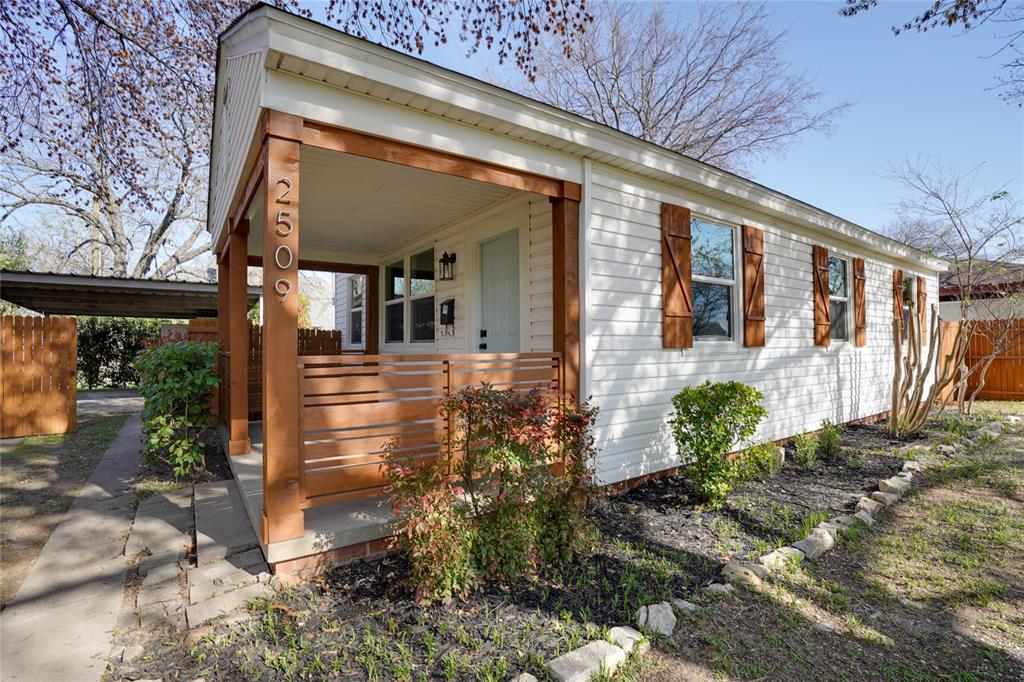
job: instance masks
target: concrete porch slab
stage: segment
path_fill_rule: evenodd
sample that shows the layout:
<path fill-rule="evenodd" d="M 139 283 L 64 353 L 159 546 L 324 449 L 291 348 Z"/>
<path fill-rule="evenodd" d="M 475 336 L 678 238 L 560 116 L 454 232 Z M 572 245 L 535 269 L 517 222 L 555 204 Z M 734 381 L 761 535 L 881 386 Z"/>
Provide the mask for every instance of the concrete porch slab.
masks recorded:
<path fill-rule="evenodd" d="M 263 489 L 263 449 L 262 422 L 251 422 L 250 427 L 251 453 L 229 457 L 229 463 L 240 493 L 243 505 L 260 542 L 268 563 L 275 564 L 379 539 L 392 535 L 395 518 L 385 495 L 331 504 L 306 510 L 304 514 L 305 532 L 303 537 L 265 545 L 260 537 Z M 226 451 L 228 435 L 225 429 L 220 429 L 220 435 Z"/>
<path fill-rule="evenodd" d="M 197 564 L 201 566 L 257 546 L 257 538 L 249 520 L 235 481 L 226 480 L 197 485 L 194 490 L 195 503 L 196 543 Z"/>

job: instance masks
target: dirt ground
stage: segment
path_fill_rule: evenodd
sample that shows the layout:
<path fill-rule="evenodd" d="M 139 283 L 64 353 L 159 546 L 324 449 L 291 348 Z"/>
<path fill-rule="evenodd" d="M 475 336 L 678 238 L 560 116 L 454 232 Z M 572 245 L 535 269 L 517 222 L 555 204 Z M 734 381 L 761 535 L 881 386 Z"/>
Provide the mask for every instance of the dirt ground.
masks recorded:
<path fill-rule="evenodd" d="M 0 605 L 4 605 L 13 596 L 53 530 L 58 524 L 127 418 L 125 414 L 102 415 L 86 414 L 80 416 L 77 431 L 71 434 L 29 437 L 1 456 L 0 463 Z"/>
<path fill-rule="evenodd" d="M 1024 438 L 1021 430 L 997 443 L 981 442 L 918 478 L 911 494 L 884 516 L 881 524 L 812 563 L 806 563 L 782 579 L 705 608 L 681 621 L 673 638 L 656 643 L 655 654 L 630 676 L 645 680 L 884 680 L 1024 680 Z"/>

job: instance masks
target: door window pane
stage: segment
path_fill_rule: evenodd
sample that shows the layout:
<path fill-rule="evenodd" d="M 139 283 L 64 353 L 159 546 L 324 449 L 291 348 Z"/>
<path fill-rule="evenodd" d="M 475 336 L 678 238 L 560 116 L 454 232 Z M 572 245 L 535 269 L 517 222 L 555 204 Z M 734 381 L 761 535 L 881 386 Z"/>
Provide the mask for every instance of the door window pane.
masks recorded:
<path fill-rule="evenodd" d="M 349 278 L 350 290 L 350 309 L 362 308 L 363 304 L 365 285 L 365 276 L 353 276 Z"/>
<path fill-rule="evenodd" d="M 433 341 L 435 338 L 434 323 L 434 297 L 430 296 L 412 300 L 412 341 Z"/>
<path fill-rule="evenodd" d="M 693 282 L 693 332 L 695 336 L 718 337 L 731 337 L 731 286 L 701 282 Z"/>
<path fill-rule="evenodd" d="M 730 280 L 734 280 L 733 259 L 733 229 L 698 219 L 693 219 L 691 228 L 692 240 L 692 274 L 696 276 Z"/>
<path fill-rule="evenodd" d="M 410 258 L 410 291 L 412 297 L 433 293 L 435 284 L 434 257 L 434 250 L 430 249 L 414 255 Z"/>
<path fill-rule="evenodd" d="M 356 345 L 362 343 L 362 310 L 357 311 L 353 311 L 350 316 L 350 343 Z"/>
<path fill-rule="evenodd" d="M 831 296 L 836 296 L 844 298 L 848 297 L 846 260 L 834 257 L 829 257 L 828 262 L 829 292 Z"/>
<path fill-rule="evenodd" d="M 385 300 L 389 301 L 402 298 L 404 297 L 405 288 L 404 265 L 402 260 L 385 266 L 385 282 L 384 286 Z"/>
<path fill-rule="evenodd" d="M 844 300 L 830 299 L 829 303 L 831 320 L 830 327 L 830 340 L 845 341 L 849 340 L 847 317 L 848 302 Z"/>
<path fill-rule="evenodd" d="M 385 305 L 385 342 L 396 342 L 400 343 L 404 341 L 404 306 L 400 303 Z"/>

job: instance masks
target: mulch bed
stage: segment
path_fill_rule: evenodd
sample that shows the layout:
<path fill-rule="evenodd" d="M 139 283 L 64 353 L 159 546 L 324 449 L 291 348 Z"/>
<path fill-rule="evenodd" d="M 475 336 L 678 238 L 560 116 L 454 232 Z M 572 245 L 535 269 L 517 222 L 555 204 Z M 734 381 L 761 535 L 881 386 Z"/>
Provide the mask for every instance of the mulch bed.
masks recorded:
<path fill-rule="evenodd" d="M 890 441 L 881 424 L 844 429 L 842 452 L 833 462 L 822 462 L 806 471 L 789 462 L 769 480 L 752 480 L 735 489 L 721 509 L 705 509 L 696 504 L 686 479 L 680 476 L 650 481 L 620 496 L 601 499 L 591 515 L 601 534 L 593 553 L 561 569 L 508 588 L 489 587 L 464 601 L 422 607 L 414 602 L 405 559 L 400 556 L 339 566 L 319 579 L 281 593 L 271 602 L 253 608 L 253 617 L 245 623 L 218 627 L 214 641 L 202 643 L 190 654 L 176 634 L 150 650 L 147 660 L 115 666 L 113 679 L 157 676 L 166 679 L 273 679 L 309 676 L 349 679 L 409 677 L 431 679 L 505 679 L 524 670 L 543 678 L 543 662 L 587 641 L 586 622 L 602 627 L 631 623 L 637 606 L 692 594 L 718 574 L 724 562 L 732 558 L 751 559 L 798 538 L 802 521 L 852 511 L 858 499 L 876 489 L 878 480 L 899 471 L 904 459 L 893 454 L 903 443 Z"/>

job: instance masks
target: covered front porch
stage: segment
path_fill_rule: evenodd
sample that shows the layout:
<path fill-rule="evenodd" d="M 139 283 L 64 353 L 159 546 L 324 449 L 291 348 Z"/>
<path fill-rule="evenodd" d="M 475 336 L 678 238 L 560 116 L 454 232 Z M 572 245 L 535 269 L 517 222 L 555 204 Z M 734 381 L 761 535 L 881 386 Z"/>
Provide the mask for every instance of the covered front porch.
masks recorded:
<path fill-rule="evenodd" d="M 387 459 L 429 457 L 444 445 L 451 425 L 440 413 L 441 398 L 453 391 L 483 382 L 520 391 L 537 387 L 562 397 L 579 395 L 578 241 L 580 185 L 264 109 L 218 246 L 221 431 L 244 501 L 269 562 L 281 571 L 301 570 L 315 564 L 382 552 L 392 516 L 384 498 Z M 299 269 L 353 274 L 365 278 L 357 310 L 362 332 L 359 339 L 298 329 Z M 262 267 L 264 304 L 261 329 L 248 323 L 245 290 L 248 267 Z M 447 272 L 440 272 L 442 254 L 458 256 Z"/>

